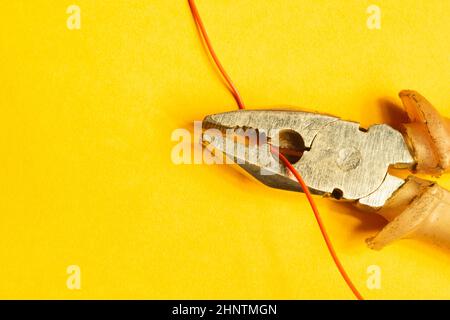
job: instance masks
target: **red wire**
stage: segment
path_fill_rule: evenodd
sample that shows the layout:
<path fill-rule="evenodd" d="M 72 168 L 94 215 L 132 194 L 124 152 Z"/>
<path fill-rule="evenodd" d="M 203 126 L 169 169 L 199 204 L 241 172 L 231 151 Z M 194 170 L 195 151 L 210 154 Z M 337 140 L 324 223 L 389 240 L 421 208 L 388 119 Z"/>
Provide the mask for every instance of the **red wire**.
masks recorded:
<path fill-rule="evenodd" d="M 301 186 L 309 202 L 314 214 L 325 242 L 337 268 L 350 289 L 358 300 L 364 300 L 362 296 L 354 285 L 344 268 L 340 261 L 329 237 L 324 224 L 322 220 L 317 207 L 313 199 L 308 187 L 296 169 L 292 165 L 284 155 L 280 153 L 275 148 L 271 146 L 271 152 L 278 156 L 282 161 L 285 165 L 295 177 Z"/>
<path fill-rule="evenodd" d="M 277 149 L 271 146 L 271 152 L 280 158 L 284 164 L 295 177 L 299 183 L 307 198 L 313 211 L 315 217 L 330 254 L 336 266 L 344 280 L 350 289 L 358 300 L 364 300 L 364 299 L 355 286 L 348 275 L 339 259 L 330 239 L 327 232 L 319 212 L 308 187 L 297 170 L 292 165 L 283 154 L 279 153 Z M 227 82 L 234 97 L 238 105 L 239 109 L 244 109 L 245 107 L 240 95 L 233 83 L 221 64 L 212 46 L 195 4 L 194 0 L 188 0 L 194 19 L 198 26 L 210 53 L 220 72 Z"/>
<path fill-rule="evenodd" d="M 193 0 L 188 0 L 194 19 L 198 26 L 206 44 L 210 54 L 219 70 L 229 86 L 229 88 L 235 99 L 238 105 L 239 109 L 244 109 L 244 104 L 242 99 L 237 89 L 230 78 L 220 62 L 211 44 L 211 42 L 201 19 L 196 6 Z"/>

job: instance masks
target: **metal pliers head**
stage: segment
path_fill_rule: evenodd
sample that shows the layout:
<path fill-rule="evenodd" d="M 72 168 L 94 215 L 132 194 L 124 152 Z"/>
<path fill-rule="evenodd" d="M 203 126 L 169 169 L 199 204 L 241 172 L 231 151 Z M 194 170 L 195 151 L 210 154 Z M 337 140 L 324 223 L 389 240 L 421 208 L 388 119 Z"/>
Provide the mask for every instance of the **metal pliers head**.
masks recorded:
<path fill-rule="evenodd" d="M 355 201 L 374 208 L 383 206 L 388 198 L 404 183 L 402 179 L 389 175 L 387 169 L 391 166 L 403 168 L 413 166 L 415 162 L 400 132 L 385 124 L 374 125 L 365 130 L 356 122 L 345 121 L 333 116 L 308 112 L 271 110 L 241 110 L 207 116 L 203 121 L 203 143 L 216 152 L 221 152 L 243 168 L 257 179 L 270 187 L 296 191 L 303 191 L 293 176 L 278 160 L 270 150 L 274 147 L 279 148 L 279 152 L 285 155 L 302 176 L 311 193 L 346 200 Z"/>

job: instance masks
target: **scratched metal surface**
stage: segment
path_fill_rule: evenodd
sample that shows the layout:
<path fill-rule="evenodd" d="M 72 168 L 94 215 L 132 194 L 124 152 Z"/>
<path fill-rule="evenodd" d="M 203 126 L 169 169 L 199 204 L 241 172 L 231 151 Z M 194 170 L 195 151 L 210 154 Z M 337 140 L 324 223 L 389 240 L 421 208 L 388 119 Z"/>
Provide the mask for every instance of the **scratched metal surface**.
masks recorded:
<path fill-rule="evenodd" d="M 272 143 L 280 140 L 278 136 L 282 130 L 291 130 L 298 133 L 303 139 L 305 148 L 300 159 L 292 165 L 301 173 L 306 183 L 314 194 L 331 195 L 347 200 L 360 200 L 363 204 L 379 208 L 402 183 L 402 179 L 388 176 L 388 168 L 392 166 L 405 168 L 413 165 L 414 161 L 401 133 L 387 125 L 373 125 L 367 130 L 362 130 L 357 122 L 344 121 L 332 116 L 306 112 L 263 110 L 245 110 L 209 115 L 203 122 L 204 129 L 217 128 L 223 132 L 227 129 L 254 129 L 264 133 Z M 301 191 L 294 177 L 282 166 L 269 168 L 272 158 L 268 144 L 239 145 L 235 148 L 247 149 L 243 152 L 238 152 L 238 149 L 227 150 L 227 145 L 235 143 L 224 135 L 223 139 L 209 137 L 207 130 L 204 137 L 212 146 L 238 161 L 242 167 L 263 183 L 275 188 Z M 262 168 L 272 174 L 261 173 Z"/>

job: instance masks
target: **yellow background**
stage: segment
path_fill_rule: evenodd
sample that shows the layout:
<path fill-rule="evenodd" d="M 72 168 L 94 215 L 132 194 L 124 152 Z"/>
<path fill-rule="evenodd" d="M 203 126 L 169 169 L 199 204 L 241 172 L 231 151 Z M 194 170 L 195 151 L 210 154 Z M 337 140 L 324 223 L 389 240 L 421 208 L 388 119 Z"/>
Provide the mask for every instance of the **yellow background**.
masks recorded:
<path fill-rule="evenodd" d="M 192 128 L 192 123 L 208 114 L 237 109 L 234 101 L 224 86 L 202 46 L 186 1 L 92 1 L 17 0 L 3 2 L 0 8 L 0 152 L 0 298 L 352 298 L 328 254 L 304 195 L 271 189 L 251 179 L 232 166 L 174 165 L 171 161 L 171 132 L 176 128 Z M 450 72 L 450 1 L 376 0 L 382 12 L 381 30 L 369 30 L 366 26 L 368 1 L 224 1 L 198 0 L 197 4 L 217 52 L 250 109 L 286 104 L 333 114 L 367 124 L 396 121 L 387 107 L 400 104 L 396 93 L 402 89 L 417 89 L 445 115 L 450 116 L 449 76 Z M 365 298 L 450 298 L 450 252 L 417 241 L 405 240 L 377 252 L 369 250 L 363 241 L 383 226 L 383 219 L 324 199 L 316 200 L 341 259 Z M 367 267 L 374 264 L 382 267 L 382 289 L 366 289 Z M 66 8 L 74 3 L 81 8 L 81 30 L 68 30 Z M 68 290 L 66 267 L 73 264 L 81 267 L 81 290 Z M 438 181 L 450 189 L 448 176 Z"/>

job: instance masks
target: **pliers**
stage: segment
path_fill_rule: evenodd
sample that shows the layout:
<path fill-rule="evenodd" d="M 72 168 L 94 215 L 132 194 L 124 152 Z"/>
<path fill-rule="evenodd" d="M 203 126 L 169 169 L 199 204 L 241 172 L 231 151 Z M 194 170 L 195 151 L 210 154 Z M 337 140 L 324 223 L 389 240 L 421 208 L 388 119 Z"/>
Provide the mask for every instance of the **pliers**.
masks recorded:
<path fill-rule="evenodd" d="M 448 120 L 442 117 L 428 101 L 415 91 L 401 91 L 400 96 L 411 120 L 403 133 L 386 124 L 375 124 L 366 129 L 356 122 L 348 121 L 329 115 L 299 111 L 273 110 L 242 110 L 209 115 L 203 121 L 203 143 L 211 150 L 225 155 L 257 179 L 268 186 L 275 188 L 296 191 L 303 191 L 290 172 L 274 158 L 271 148 L 278 147 L 302 176 L 311 193 L 344 201 L 350 201 L 365 209 L 375 210 L 391 222 L 375 237 L 368 242 L 372 248 L 379 249 L 393 240 L 417 234 L 427 233 L 438 244 L 450 245 L 450 193 L 433 182 L 411 176 L 405 180 L 389 173 L 391 167 L 440 175 L 449 167 L 450 145 L 450 130 Z M 428 226 L 440 219 L 441 227 L 434 227 L 433 233 Z M 444 234 L 435 235 L 434 231 L 442 229 L 445 224 Z M 385 213 L 392 207 L 396 208 L 397 213 Z M 430 195 L 438 201 L 422 200 Z M 434 166 L 429 163 L 434 156 Z M 400 205 L 406 205 L 406 209 L 400 209 Z M 239 137 L 244 137 L 239 144 Z"/>

